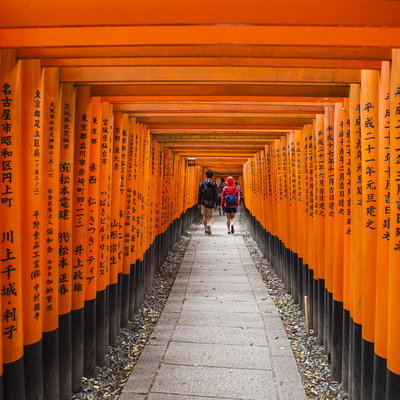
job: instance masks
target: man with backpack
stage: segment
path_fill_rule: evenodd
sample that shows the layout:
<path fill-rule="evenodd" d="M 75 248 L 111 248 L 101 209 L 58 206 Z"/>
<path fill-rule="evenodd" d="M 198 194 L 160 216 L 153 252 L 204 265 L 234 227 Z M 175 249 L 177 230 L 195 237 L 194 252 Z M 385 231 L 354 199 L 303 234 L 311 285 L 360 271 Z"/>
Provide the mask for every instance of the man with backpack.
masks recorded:
<path fill-rule="evenodd" d="M 198 197 L 198 207 L 201 208 L 202 218 L 206 234 L 211 235 L 211 226 L 214 220 L 214 210 L 217 200 L 217 186 L 215 182 L 211 179 L 213 176 L 213 171 L 209 170 L 206 173 L 206 177 L 205 181 L 201 182 L 199 186 Z"/>
<path fill-rule="evenodd" d="M 222 191 L 221 198 L 221 204 L 225 213 L 226 217 L 226 223 L 228 230 L 228 234 L 234 234 L 235 215 L 237 211 L 237 208 L 240 204 L 240 193 L 238 189 L 232 176 L 226 177 L 225 186 Z"/>

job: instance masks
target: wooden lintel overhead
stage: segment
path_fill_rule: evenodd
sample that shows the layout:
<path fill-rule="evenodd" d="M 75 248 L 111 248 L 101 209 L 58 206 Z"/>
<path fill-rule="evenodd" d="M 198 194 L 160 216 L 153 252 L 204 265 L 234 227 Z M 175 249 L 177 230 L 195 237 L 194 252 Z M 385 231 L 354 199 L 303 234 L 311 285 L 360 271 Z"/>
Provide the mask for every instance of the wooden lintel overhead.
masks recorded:
<path fill-rule="evenodd" d="M 204 157 L 206 156 L 200 156 L 196 155 L 196 160 L 203 161 L 201 162 L 208 161 L 215 161 L 223 163 L 242 163 L 246 161 L 249 156 L 243 156 L 239 157 L 237 156 L 225 157 L 222 155 Z"/>
<path fill-rule="evenodd" d="M 212 142 L 204 142 L 191 141 L 187 142 L 171 142 L 165 143 L 165 147 L 174 149 L 178 151 L 179 150 L 191 148 L 196 149 L 229 149 L 234 145 L 234 149 L 238 150 L 240 149 L 245 150 L 250 149 L 254 150 L 256 149 L 263 150 L 265 147 L 265 142 L 252 143 L 244 142 L 237 142 L 233 141 L 229 142 L 222 142 L 218 143 Z"/>
<path fill-rule="evenodd" d="M 200 142 L 207 143 L 213 143 L 211 142 L 218 143 L 239 143 L 243 142 L 248 143 L 255 143 L 260 144 L 264 142 L 268 142 L 280 138 L 279 136 L 255 137 L 248 137 L 244 138 L 234 137 L 193 137 L 184 136 L 180 137 L 165 137 L 157 138 L 157 141 L 161 143 L 176 142 L 182 143 L 186 142 L 193 143 L 191 142 L 202 143 Z"/>
<path fill-rule="evenodd" d="M 297 124 L 294 123 L 297 121 L 292 121 L 292 123 L 288 123 L 286 120 L 286 124 L 277 125 L 267 124 L 262 125 L 248 124 L 243 125 L 239 124 L 235 124 L 235 121 L 230 120 L 230 124 L 225 124 L 221 123 L 221 127 L 222 127 L 226 130 L 286 130 L 290 130 L 301 129 L 306 122 L 300 122 Z M 155 125 L 151 124 L 147 126 L 150 130 L 157 129 L 163 129 L 167 128 L 172 129 L 185 129 L 187 130 L 192 129 L 215 130 L 219 126 L 214 124 L 196 124 L 188 125 L 184 124 L 176 125 Z"/>
<path fill-rule="evenodd" d="M 220 161 L 225 163 L 236 164 L 244 164 L 247 160 L 255 155 L 254 153 L 246 155 L 242 157 L 240 157 L 229 159 L 223 159 L 219 158 L 223 155 L 216 155 L 213 157 L 204 158 L 200 157 L 197 156 L 196 153 L 191 154 L 193 155 L 187 156 L 183 156 L 186 158 L 188 157 L 195 158 L 197 164 L 207 162 L 214 161 Z M 181 155 L 181 153 L 177 152 L 176 153 Z M 225 149 L 225 153 L 229 153 L 226 151 Z"/>
<path fill-rule="evenodd" d="M 252 45 L 301 46 L 348 46 L 371 47 L 400 47 L 400 27 L 382 27 L 350 26 L 299 26 L 283 25 L 278 26 L 220 25 L 216 26 L 204 25 L 188 26 L 174 25 L 172 26 L 121 26 L 49 27 L 27 28 L 2 28 L 0 34 L 0 47 L 7 48 L 30 47 L 99 46 L 166 45 Z"/>
<path fill-rule="evenodd" d="M 252 120 L 256 121 L 264 119 L 285 119 L 286 121 L 296 119 L 314 119 L 316 114 L 304 113 L 274 113 L 250 112 L 242 113 L 241 111 L 231 112 L 211 112 L 205 113 L 192 111 L 191 113 L 182 113 L 178 112 L 164 113 L 136 113 L 135 116 L 140 122 L 147 120 L 148 122 L 143 123 L 151 123 L 154 119 L 157 122 L 163 119 L 173 122 L 181 120 L 184 121 L 189 121 L 193 118 L 199 119 L 199 121 L 211 119 L 223 119 L 232 118 L 239 121 L 246 120 Z"/>
<path fill-rule="evenodd" d="M 297 129 L 302 129 L 303 125 L 246 125 L 223 125 L 224 129 L 240 131 L 241 130 L 252 130 L 252 129 L 265 131 L 270 130 L 282 130 L 291 131 Z M 152 131 L 154 129 L 163 129 L 167 128 L 174 129 L 197 129 L 210 130 L 214 130 L 219 127 L 212 125 L 171 125 L 167 126 L 163 125 L 151 125 L 147 127 Z"/>
<path fill-rule="evenodd" d="M 197 150 L 176 151 L 176 152 L 185 157 L 221 157 L 227 157 L 226 154 L 229 154 L 229 157 L 249 157 L 253 155 L 259 151 L 257 150 L 249 150 L 245 152 L 242 150 L 239 151 L 235 149 L 232 149 L 229 153 L 223 152 L 220 150 L 209 150 L 207 153 L 206 151 L 197 149 Z"/>
<path fill-rule="evenodd" d="M 61 82 L 71 82 L 75 83 L 84 82 L 190 82 L 256 82 L 285 83 L 289 82 L 306 83 L 358 83 L 361 79 L 360 69 L 319 68 L 286 68 L 258 67 L 204 66 L 174 66 L 139 66 L 65 67 L 61 68 L 60 78 Z"/>
<path fill-rule="evenodd" d="M 190 115 L 185 117 L 138 117 L 136 121 L 148 125 L 149 129 L 162 126 L 166 127 L 171 126 L 178 126 L 183 125 L 185 126 L 192 125 L 200 127 L 205 125 L 218 127 L 220 125 L 229 126 L 242 125 L 245 127 L 246 125 L 266 127 L 267 126 L 282 126 L 293 125 L 300 126 L 313 122 L 313 118 L 309 116 L 292 117 L 291 115 L 286 115 L 282 117 L 248 117 L 244 116 L 232 117 L 228 116 L 212 117 L 213 116 L 198 117 Z"/>
<path fill-rule="evenodd" d="M 118 111 L 138 114 L 144 112 L 154 113 L 159 112 L 170 113 L 174 112 L 187 113 L 200 112 L 204 113 L 211 112 L 233 112 L 250 113 L 255 112 L 288 114 L 292 113 L 313 114 L 324 113 L 324 106 L 316 104 L 315 105 L 277 104 L 242 102 L 227 103 L 221 102 L 206 103 L 204 102 L 193 102 L 175 103 L 167 102 L 161 103 L 155 101 L 151 103 L 116 103 L 113 108 L 116 113 Z"/>
<path fill-rule="evenodd" d="M 366 47 L 348 46 L 344 47 L 330 46 L 285 46 L 263 45 L 236 45 L 219 46 L 205 45 L 167 45 L 159 46 L 155 45 L 147 46 L 104 46 L 58 47 L 24 47 L 16 49 L 16 57 L 21 58 L 39 58 L 43 59 L 56 58 L 87 58 L 100 57 L 105 58 L 128 57 L 161 57 L 165 58 L 174 57 L 241 57 L 264 58 L 321 59 L 332 60 L 336 59 L 357 60 L 391 60 L 391 50 L 390 46 L 376 47 Z"/>
<path fill-rule="evenodd" d="M 306 0 L 300 1 L 288 0 L 284 2 L 277 0 L 269 0 L 267 8 L 264 0 L 248 0 L 244 3 L 238 0 L 221 0 L 217 1 L 207 0 L 190 2 L 190 8 L 185 0 L 175 0 L 171 2 L 160 0 L 145 1 L 135 0 L 126 1 L 122 0 L 115 0 L 111 2 L 71 0 L 45 1 L 33 3 L 26 0 L 1 1 L 0 10 L 0 25 L 4 27 L 68 26 L 125 25 L 203 25 L 221 24 L 272 25 L 293 25 L 300 24 L 304 25 L 375 26 L 399 26 L 400 5 L 396 2 L 390 1 L 378 1 L 364 0 L 360 8 L 360 1 L 346 0 Z"/>
<path fill-rule="evenodd" d="M 103 66 L 172 66 L 227 66 L 236 67 L 240 66 L 245 67 L 282 67 L 305 68 L 327 68 L 350 69 L 379 69 L 381 64 L 378 60 L 325 59 L 297 58 L 265 58 L 243 57 L 117 57 L 111 58 L 100 57 L 96 58 L 45 58 L 41 60 L 42 67 L 81 67 L 94 66 L 98 67 Z"/>
<path fill-rule="evenodd" d="M 257 129 L 250 130 L 240 129 L 217 129 L 195 129 L 191 130 L 183 129 L 185 130 L 173 129 L 152 129 L 150 130 L 153 137 L 157 137 L 167 135 L 215 135 L 222 136 L 239 135 L 244 137 L 248 136 L 257 135 L 268 135 L 275 136 L 284 135 L 289 131 L 283 129 L 279 130 Z"/>
<path fill-rule="evenodd" d="M 193 84 L 187 83 L 183 85 L 177 84 L 170 84 L 158 85 L 150 84 L 124 85 L 92 85 L 91 90 L 92 96 L 101 96 L 105 100 L 112 96 L 137 97 L 139 101 L 145 96 L 149 99 L 156 100 L 160 100 L 168 98 L 173 102 L 177 97 L 181 98 L 186 97 L 187 102 L 194 99 L 207 101 L 211 98 L 223 101 L 228 99 L 241 101 L 245 98 L 254 101 L 257 97 L 261 101 L 265 102 L 268 97 L 272 97 L 272 101 L 285 98 L 290 101 L 295 101 L 296 97 L 300 98 L 299 101 L 311 101 L 314 99 L 337 98 L 347 97 L 349 93 L 349 84 L 345 84 L 329 85 L 325 84 L 317 85 L 293 85 L 241 84 Z"/>

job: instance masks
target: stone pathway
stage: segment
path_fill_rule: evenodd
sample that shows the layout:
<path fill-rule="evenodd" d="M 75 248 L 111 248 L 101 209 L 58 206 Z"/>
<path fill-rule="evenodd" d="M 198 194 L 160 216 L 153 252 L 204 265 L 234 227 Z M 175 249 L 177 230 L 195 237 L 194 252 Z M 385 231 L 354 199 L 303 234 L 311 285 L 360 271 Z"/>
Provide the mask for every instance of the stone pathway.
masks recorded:
<path fill-rule="evenodd" d="M 208 400 L 212 399 L 237 400 L 261 400 L 268 399 L 291 400 L 305 400 L 306 396 L 292 351 L 279 315 L 250 257 L 238 227 L 234 235 L 228 235 L 224 217 L 217 216 L 210 235 L 205 235 L 202 224 L 192 237 L 167 303 L 150 339 L 124 388 L 119 400 Z"/>

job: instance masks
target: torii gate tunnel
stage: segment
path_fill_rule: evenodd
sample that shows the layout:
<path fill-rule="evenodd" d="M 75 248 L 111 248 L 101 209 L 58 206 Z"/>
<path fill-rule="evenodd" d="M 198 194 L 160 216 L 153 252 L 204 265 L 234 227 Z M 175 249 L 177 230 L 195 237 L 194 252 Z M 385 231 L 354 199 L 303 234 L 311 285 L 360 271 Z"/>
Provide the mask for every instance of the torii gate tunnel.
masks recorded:
<path fill-rule="evenodd" d="M 107 346 L 116 342 L 119 330 L 136 314 L 154 274 L 170 247 L 197 215 L 197 187 L 208 168 L 218 176 L 237 175 L 244 192 L 247 221 L 261 248 L 302 308 L 304 295 L 310 299 L 312 327 L 331 359 L 333 373 L 353 399 L 400 399 L 400 3 L 395 1 L 270 0 L 137 1 L 47 1 L 4 0 L 0 5 L 0 277 L 1 295 L 0 400 L 67 399 L 81 387 L 82 376 L 92 376 L 95 366 L 103 363 Z"/>

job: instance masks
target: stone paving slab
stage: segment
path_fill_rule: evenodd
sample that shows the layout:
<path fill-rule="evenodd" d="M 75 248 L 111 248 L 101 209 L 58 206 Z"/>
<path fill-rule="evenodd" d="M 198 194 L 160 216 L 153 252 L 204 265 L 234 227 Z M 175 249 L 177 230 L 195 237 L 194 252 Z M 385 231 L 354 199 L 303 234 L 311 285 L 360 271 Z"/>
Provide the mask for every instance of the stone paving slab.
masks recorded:
<path fill-rule="evenodd" d="M 297 378 L 298 372 L 297 365 L 293 357 L 291 356 L 289 357 L 273 357 L 272 360 L 276 383 L 276 386 L 280 399 L 295 400 L 303 398 L 304 394 L 304 389 L 299 386 Z"/>
<path fill-rule="evenodd" d="M 278 313 L 248 252 L 239 229 L 235 229 L 235 235 L 227 235 L 224 217 L 217 216 L 210 235 L 205 235 L 201 225 L 193 235 L 166 305 L 146 347 L 125 386 L 119 400 L 267 400 L 306 400 L 305 394 L 290 344 Z"/>
<path fill-rule="evenodd" d="M 231 301 L 250 302 L 254 302 L 254 295 L 250 292 L 229 292 L 231 291 L 219 292 L 213 291 L 213 293 L 206 292 L 202 292 L 186 294 L 186 300 L 195 300 L 204 299 L 222 301 Z"/>
<path fill-rule="evenodd" d="M 170 393 L 174 394 L 219 397 L 223 396 L 235 399 L 261 400 L 272 399 L 276 399 L 273 376 L 271 371 L 263 370 L 238 369 L 228 368 L 184 366 L 163 364 L 159 371 L 151 391 L 157 392 Z"/>
<path fill-rule="evenodd" d="M 192 282 L 210 282 L 215 283 L 213 282 L 220 283 L 248 283 L 248 276 L 242 273 L 238 273 L 234 275 L 229 274 L 229 271 L 221 271 L 220 273 L 212 272 L 200 273 L 192 274 L 191 279 Z"/>
<path fill-rule="evenodd" d="M 203 300 L 187 300 L 184 302 L 182 310 L 185 311 L 207 311 L 218 312 L 233 313 L 231 312 L 240 313 L 257 313 L 259 310 L 255 302 L 226 301 L 222 301 L 207 299 Z"/>
<path fill-rule="evenodd" d="M 138 362 L 135 367 L 135 373 L 131 375 L 131 376 L 126 383 L 123 390 L 125 392 L 131 392 L 139 394 L 145 394 L 149 392 L 154 380 L 154 376 L 155 376 L 159 367 L 160 361 L 164 355 L 166 350 L 167 345 L 159 346 L 147 345 L 143 351 Z"/>
<path fill-rule="evenodd" d="M 229 313 L 223 312 L 201 311 L 182 311 L 181 316 L 179 320 L 179 324 L 188 325 L 222 326 L 241 327 L 263 327 L 262 317 L 258 314 L 252 313 Z"/>
<path fill-rule="evenodd" d="M 146 395 L 142 394 L 129 393 L 125 392 L 126 393 L 122 393 L 118 398 L 118 400 L 146 400 Z"/>
<path fill-rule="evenodd" d="M 194 330 L 192 326 L 184 325 L 179 325 L 175 328 L 174 337 L 174 341 L 185 342 L 219 344 L 232 344 L 254 346 L 267 346 L 267 342 L 264 328 L 256 328 L 220 327 L 216 326 L 212 327 L 208 326 L 197 326 Z"/>
<path fill-rule="evenodd" d="M 193 290 L 208 290 L 206 291 L 215 290 L 220 291 L 243 292 L 251 292 L 252 288 L 249 282 L 208 282 L 190 281 L 187 286 L 187 290 L 189 293 Z"/>
<path fill-rule="evenodd" d="M 153 393 L 149 395 L 148 400 L 210 400 L 210 397 L 203 397 L 184 395 L 185 396 L 160 393 Z M 224 397 L 213 397 L 214 399 L 221 400 L 235 400 L 235 399 Z M 137 399 L 140 400 L 142 399 Z"/>
<path fill-rule="evenodd" d="M 164 359 L 164 363 L 168 364 L 217 367 L 251 369 L 267 369 L 271 370 L 271 363 L 269 355 L 269 349 L 266 347 L 259 348 L 258 346 L 217 344 L 203 343 L 183 343 L 174 341 L 169 346 Z"/>

